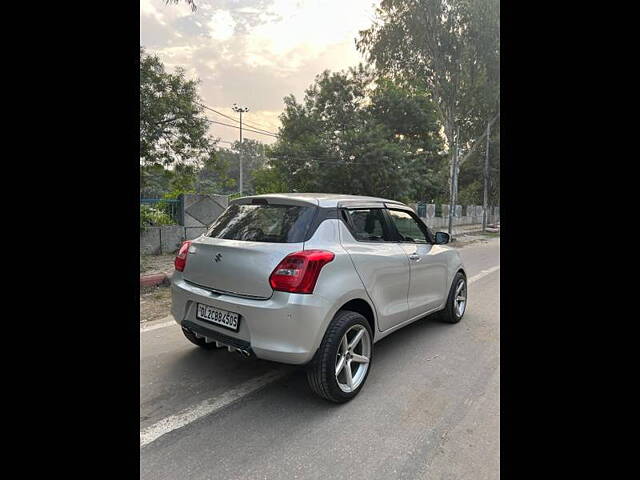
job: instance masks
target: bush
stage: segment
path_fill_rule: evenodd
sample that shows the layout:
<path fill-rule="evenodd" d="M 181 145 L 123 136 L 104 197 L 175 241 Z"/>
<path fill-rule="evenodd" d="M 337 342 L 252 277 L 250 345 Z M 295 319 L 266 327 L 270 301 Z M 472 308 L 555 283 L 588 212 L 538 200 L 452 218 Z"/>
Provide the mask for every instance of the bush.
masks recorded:
<path fill-rule="evenodd" d="M 160 209 L 150 205 L 140 204 L 140 229 L 143 230 L 150 226 L 170 225 L 175 223 L 168 213 Z"/>

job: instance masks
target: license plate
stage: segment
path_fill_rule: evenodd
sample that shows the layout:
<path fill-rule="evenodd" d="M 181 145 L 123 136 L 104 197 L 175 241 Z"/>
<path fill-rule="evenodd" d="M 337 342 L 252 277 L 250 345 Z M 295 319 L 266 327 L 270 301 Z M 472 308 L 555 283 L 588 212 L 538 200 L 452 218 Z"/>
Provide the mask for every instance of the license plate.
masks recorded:
<path fill-rule="evenodd" d="M 196 317 L 199 319 L 214 323 L 223 327 L 236 331 L 238 330 L 239 320 L 239 314 L 219 309 L 206 305 L 197 303 Z"/>

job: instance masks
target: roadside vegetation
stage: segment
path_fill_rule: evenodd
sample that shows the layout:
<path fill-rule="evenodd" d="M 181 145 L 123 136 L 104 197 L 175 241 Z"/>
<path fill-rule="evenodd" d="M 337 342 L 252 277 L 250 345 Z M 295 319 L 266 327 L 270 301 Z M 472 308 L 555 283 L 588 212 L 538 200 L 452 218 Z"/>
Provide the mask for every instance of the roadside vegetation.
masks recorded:
<path fill-rule="evenodd" d="M 376 22 L 356 39 L 357 48 L 365 55 L 366 63 L 340 72 L 320 71 L 301 99 L 285 96 L 277 142 L 271 145 L 248 139 L 224 149 L 208 132 L 208 119 L 197 90 L 198 79 L 188 79 L 181 69 L 168 73 L 159 58 L 140 49 L 140 141 L 141 197 L 146 198 L 176 198 L 182 193 L 195 193 L 233 195 L 238 191 L 239 159 L 243 158 L 245 172 L 244 193 L 324 191 L 390 197 L 409 202 L 449 203 L 450 167 L 456 144 L 460 161 L 458 204 L 481 204 L 483 195 L 483 171 L 486 143 L 482 138 L 489 122 L 499 111 L 499 0 L 383 0 L 376 12 Z M 493 123 L 489 139 L 490 165 L 489 205 L 499 205 L 500 185 L 500 121 Z M 166 219 L 159 212 L 144 211 L 147 224 L 162 224 Z"/>

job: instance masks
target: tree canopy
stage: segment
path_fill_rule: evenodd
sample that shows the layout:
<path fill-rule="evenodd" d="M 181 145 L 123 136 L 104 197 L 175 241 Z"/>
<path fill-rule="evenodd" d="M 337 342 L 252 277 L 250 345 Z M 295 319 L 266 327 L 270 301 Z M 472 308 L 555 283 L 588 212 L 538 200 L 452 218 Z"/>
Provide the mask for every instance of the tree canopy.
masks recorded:
<path fill-rule="evenodd" d="M 488 122 L 499 110 L 500 56 L 499 0 L 383 0 L 376 11 L 377 21 L 369 28 L 361 31 L 357 44 L 359 50 L 366 54 L 368 60 L 381 74 L 389 76 L 402 86 L 407 84 L 430 92 L 451 153 L 453 143 L 459 130 L 458 140 L 462 156 L 473 144 L 475 139 L 482 134 Z M 481 153 L 483 149 L 477 149 L 474 155 Z"/>
<path fill-rule="evenodd" d="M 376 78 L 370 70 L 361 66 L 341 72 L 333 73 L 326 71 L 316 77 L 315 82 L 307 89 L 302 103 L 298 103 L 294 96 L 285 97 L 285 109 L 280 118 L 282 124 L 278 141 L 270 149 L 268 167 L 257 173 L 257 190 L 265 190 L 265 183 L 283 190 L 334 192 L 383 196 L 408 199 L 415 195 L 438 195 L 438 188 L 430 177 L 438 168 L 442 160 L 442 140 L 438 134 L 439 126 L 431 99 L 426 92 L 413 92 L 395 85 L 386 78 Z"/>
<path fill-rule="evenodd" d="M 244 194 L 265 193 L 256 191 L 255 178 L 257 172 L 262 171 L 266 161 L 267 147 L 259 141 L 248 139 L 244 139 L 241 145 L 237 140 L 230 148 L 217 150 L 214 155 L 198 163 L 177 163 L 168 168 L 160 164 L 145 165 L 141 167 L 141 174 L 143 178 L 141 189 L 141 197 L 148 198 L 176 197 L 181 193 L 190 193 L 232 195 L 238 191 L 240 154 L 243 156 L 244 186 Z"/>
<path fill-rule="evenodd" d="M 166 4 L 177 4 L 181 2 L 183 2 L 187 4 L 191 7 L 192 11 L 195 11 L 197 8 L 197 4 L 196 6 L 195 0 L 164 0 Z"/>
<path fill-rule="evenodd" d="M 212 155 L 215 143 L 208 133 L 209 124 L 202 107 L 197 91 L 197 81 L 186 79 L 183 69 L 176 69 L 175 73 L 168 73 L 157 56 L 146 54 L 141 46 L 140 51 L 140 157 L 141 163 L 146 165 L 158 163 L 165 165 L 176 163 L 204 161 Z"/>
<path fill-rule="evenodd" d="M 158 58 L 140 50 L 140 157 L 145 195 L 154 196 L 160 192 L 173 196 L 180 191 L 232 194 L 238 190 L 240 157 L 244 158 L 244 194 L 292 191 L 304 192 L 319 191 L 381 196 L 403 200 L 448 203 L 449 173 L 447 157 L 451 158 L 453 142 L 457 139 L 461 156 L 466 158 L 459 175 L 459 203 L 481 203 L 485 142 L 476 142 L 499 111 L 500 71 L 500 45 L 499 0 L 382 0 L 371 27 L 360 32 L 356 45 L 366 55 L 368 64 L 339 72 L 325 71 L 317 76 L 300 101 L 292 95 L 285 97 L 278 139 L 271 147 L 252 140 L 236 142 L 228 149 L 216 150 L 216 141 L 208 135 L 209 124 L 197 92 L 198 80 L 188 80 L 180 68 L 169 74 Z M 490 203 L 499 203 L 499 162 L 500 128 L 499 120 L 491 128 L 490 145 L 491 171 Z M 165 0 L 168 5 L 185 1 L 195 9 L 195 2 L 188 0 Z"/>
<path fill-rule="evenodd" d="M 477 136 L 485 126 L 491 112 L 496 113 L 499 97 L 499 0 L 383 0 L 376 12 L 378 20 L 368 29 L 361 31 L 357 46 L 380 72 L 391 75 L 398 81 L 422 85 L 432 93 L 439 117 L 442 122 L 448 142 L 452 143 L 457 125 L 461 127 L 462 141 L 469 141 Z"/>

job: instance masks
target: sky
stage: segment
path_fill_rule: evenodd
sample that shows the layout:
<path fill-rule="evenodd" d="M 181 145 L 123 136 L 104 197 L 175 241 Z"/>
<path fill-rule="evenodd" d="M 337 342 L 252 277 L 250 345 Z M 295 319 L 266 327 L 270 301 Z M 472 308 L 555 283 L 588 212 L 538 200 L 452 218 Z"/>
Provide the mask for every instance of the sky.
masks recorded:
<path fill-rule="evenodd" d="M 365 61 L 363 57 L 356 49 L 355 40 L 359 31 L 369 27 L 373 21 L 375 7 L 380 0 L 196 0 L 197 9 L 194 13 L 185 2 L 175 5 L 168 5 L 162 0 L 140 0 L 140 44 L 150 53 L 157 54 L 170 72 L 177 67 L 184 68 L 188 77 L 200 79 L 199 94 L 206 105 L 227 115 L 238 118 L 231 108 L 234 103 L 250 108 L 242 118 L 255 126 L 274 132 L 281 126 L 278 117 L 284 109 L 283 97 L 293 93 L 299 102 L 303 99 L 305 89 L 313 83 L 315 76 L 326 69 L 338 71 Z M 212 123 L 211 135 L 222 140 L 221 147 L 239 138 L 239 130 Z M 243 136 L 271 144 L 276 138 L 243 131 Z M 207 112 L 210 119 L 227 123 L 235 123 L 212 112 Z"/>

